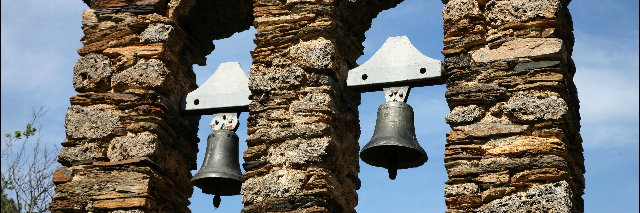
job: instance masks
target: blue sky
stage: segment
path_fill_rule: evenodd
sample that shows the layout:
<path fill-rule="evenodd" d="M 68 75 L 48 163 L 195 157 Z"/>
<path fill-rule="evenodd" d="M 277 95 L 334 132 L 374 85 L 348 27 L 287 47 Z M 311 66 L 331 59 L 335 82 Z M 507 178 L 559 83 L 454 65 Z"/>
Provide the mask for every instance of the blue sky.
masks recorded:
<path fill-rule="evenodd" d="M 639 40 L 637 0 L 575 0 L 569 6 L 574 22 L 575 43 L 573 57 L 577 67 L 575 81 L 579 91 L 582 132 L 586 169 L 585 212 L 638 212 L 639 176 L 638 168 L 639 118 L 638 50 Z M 81 13 L 88 7 L 79 0 L 66 0 L 46 1 L 28 0 L 18 1 L 2 0 L 1 15 L 1 133 L 22 129 L 29 120 L 32 107 L 46 106 L 51 109 L 42 120 L 45 125 L 41 130 L 46 143 L 57 144 L 65 140 L 64 119 L 70 96 L 76 93 L 71 86 L 73 67 L 79 57 L 75 51 L 81 47 Z M 388 180 L 386 170 L 361 163 L 362 187 L 359 191 L 359 205 L 355 208 L 360 212 L 441 212 L 445 210 L 443 191 L 447 177 L 443 162 L 445 134 L 449 129 L 443 118 L 449 111 L 444 96 L 445 86 L 413 88 L 408 103 L 414 108 L 417 137 L 429 156 L 429 162 L 418 168 L 399 171 L 397 180 Z M 357 62 L 362 65 L 381 46 L 388 37 L 406 35 L 419 50 L 429 57 L 442 60 L 442 30 L 441 11 L 444 5 L 438 0 L 406 0 L 397 7 L 381 13 L 367 33 L 365 54 Z M 239 61 L 247 72 L 251 62 L 249 51 L 254 48 L 252 40 L 255 31 L 252 29 L 215 42 L 217 48 L 208 58 L 206 67 L 194 66 L 198 84 L 204 83 L 221 62 Z M 362 132 L 360 142 L 361 146 L 367 143 L 372 135 L 377 107 L 384 101 L 381 92 L 363 93 L 360 114 Z M 210 212 L 212 196 L 200 193 L 196 188 L 190 208 L 195 212 Z M 239 212 L 242 207 L 239 196 L 223 197 L 222 205 L 216 212 Z M 201 139 L 206 137 L 211 116 L 202 116 L 199 135 Z M 240 152 L 247 148 L 242 139 L 246 138 L 246 121 L 238 131 L 241 141 Z M 198 157 L 200 165 L 204 155 L 202 151 Z M 201 141 L 200 150 L 207 144 Z M 240 120 L 247 120 L 244 112 Z"/>

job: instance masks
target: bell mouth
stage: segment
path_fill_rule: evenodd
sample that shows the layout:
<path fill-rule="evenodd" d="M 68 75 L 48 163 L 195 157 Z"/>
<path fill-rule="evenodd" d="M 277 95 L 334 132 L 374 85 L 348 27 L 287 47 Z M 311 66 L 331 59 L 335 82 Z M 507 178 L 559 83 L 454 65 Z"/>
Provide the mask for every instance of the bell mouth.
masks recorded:
<path fill-rule="evenodd" d="M 228 196 L 239 195 L 241 190 L 242 181 L 235 179 L 230 178 L 214 177 L 203 177 L 196 179 L 192 179 L 191 183 L 195 186 L 201 189 L 203 193 L 207 194 L 224 196 Z"/>
<path fill-rule="evenodd" d="M 396 144 L 392 145 L 378 145 L 374 147 L 364 147 L 360 154 L 360 158 L 366 163 L 373 166 L 379 167 L 388 168 L 392 167 L 389 162 L 397 162 L 397 169 L 405 169 L 418 167 L 423 165 L 428 159 L 426 152 L 420 147 L 414 147 L 402 146 Z M 390 159 L 388 158 L 396 158 L 394 159 Z"/>

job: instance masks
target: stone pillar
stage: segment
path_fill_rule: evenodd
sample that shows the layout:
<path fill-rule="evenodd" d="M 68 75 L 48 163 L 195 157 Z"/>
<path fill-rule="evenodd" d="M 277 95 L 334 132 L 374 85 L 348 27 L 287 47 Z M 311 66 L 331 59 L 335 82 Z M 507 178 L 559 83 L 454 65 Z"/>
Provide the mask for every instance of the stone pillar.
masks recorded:
<path fill-rule="evenodd" d="M 575 69 L 571 56 L 573 44 L 572 23 L 567 6 L 570 0 L 443 0 L 446 5 L 443 11 L 445 71 L 447 89 L 446 96 L 451 112 L 446 117 L 446 122 L 452 127 L 447 136 L 445 163 L 449 178 L 445 191 L 447 212 L 583 212 L 584 166 L 583 151 L 581 143 L 577 93 L 573 80 Z"/>
<path fill-rule="evenodd" d="M 401 1 L 387 1 L 374 4 L 366 1 L 335 1 L 331 0 L 311 1 L 288 0 L 284 1 L 258 0 L 254 3 L 254 25 L 258 33 L 255 38 L 256 48 L 252 53 L 253 61 L 249 77 L 249 86 L 252 93 L 248 123 L 248 149 L 244 154 L 245 181 L 242 188 L 244 212 L 355 212 L 354 208 L 357 204 L 356 190 L 359 186 L 358 145 L 359 132 L 358 115 L 359 94 L 350 91 L 346 86 L 347 71 L 356 66 L 355 61 L 362 54 L 365 31 L 370 27 L 372 19 L 381 11 L 394 6 Z"/>
<path fill-rule="evenodd" d="M 224 19 L 234 14 L 212 15 L 207 12 L 208 19 L 200 19 L 204 10 L 216 5 L 176 0 L 126 1 L 84 0 L 91 7 L 82 14 L 82 28 L 85 34 L 81 41 L 85 45 L 77 51 L 82 56 L 74 66 L 73 85 L 78 93 L 71 97 L 65 123 L 67 139 L 57 158 L 64 167 L 56 170 L 53 180 L 56 185 L 56 194 L 50 208 L 52 212 L 191 212 L 187 207 L 193 190 L 190 170 L 196 169 L 197 137 L 199 116 L 184 116 L 179 109 L 181 97 L 196 88 L 192 64 L 205 65 L 205 56 L 214 49 L 210 39 L 227 37 L 235 32 L 249 28 L 251 22 L 250 7 L 235 8 L 236 17 L 231 20 Z M 235 26 L 218 25 L 216 21 L 224 22 Z M 223 28 L 208 28 L 207 25 L 223 26 Z M 247 1 L 237 1 L 232 5 L 241 5 Z"/>

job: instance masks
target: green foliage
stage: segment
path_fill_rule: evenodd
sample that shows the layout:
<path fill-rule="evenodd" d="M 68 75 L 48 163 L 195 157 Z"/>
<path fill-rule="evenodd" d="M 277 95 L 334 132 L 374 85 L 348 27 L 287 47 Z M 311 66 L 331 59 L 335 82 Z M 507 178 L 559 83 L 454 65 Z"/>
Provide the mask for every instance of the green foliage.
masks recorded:
<path fill-rule="evenodd" d="M 11 184 L 11 182 L 5 179 L 4 174 L 2 175 L 1 176 L 1 182 L 2 186 L 1 191 L 1 213 L 17 213 L 19 212 L 14 200 L 8 197 L 8 194 L 5 193 L 5 190 L 12 190 L 16 188 Z"/>
<path fill-rule="evenodd" d="M 54 195 L 54 185 L 51 178 L 55 169 L 57 147 L 54 145 L 49 145 L 42 142 L 40 134 L 34 126 L 39 125 L 39 118 L 47 112 L 42 107 L 38 110 L 34 110 L 32 116 L 32 120 L 28 123 L 23 131 L 15 131 L 5 134 L 5 140 L 3 143 L 1 155 L 2 171 L 0 171 L 2 191 L 2 202 L 1 213 L 39 213 L 48 211 L 48 207 Z"/>
<path fill-rule="evenodd" d="M 24 135 L 25 139 L 30 137 L 31 136 L 35 135 L 35 132 L 38 130 L 32 126 L 32 123 L 27 123 L 26 127 L 24 131 L 15 131 L 12 133 L 6 133 L 5 136 L 6 138 L 13 139 L 22 139 L 22 135 L 23 137 Z"/>

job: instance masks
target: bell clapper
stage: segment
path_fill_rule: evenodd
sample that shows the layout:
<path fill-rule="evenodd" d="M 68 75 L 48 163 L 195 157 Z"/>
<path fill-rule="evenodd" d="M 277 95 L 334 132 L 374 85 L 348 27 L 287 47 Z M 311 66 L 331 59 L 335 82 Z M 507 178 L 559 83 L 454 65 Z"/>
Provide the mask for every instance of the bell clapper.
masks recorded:
<path fill-rule="evenodd" d="M 221 201 L 219 190 L 220 186 L 219 181 L 216 181 L 216 190 L 213 200 L 214 209 L 215 209 L 219 208 Z"/>
<path fill-rule="evenodd" d="M 389 177 L 391 180 L 395 180 L 397 175 L 398 165 L 398 158 L 397 154 L 398 154 L 396 150 L 398 148 L 395 146 L 391 146 L 388 148 L 387 159 L 388 169 Z"/>
<path fill-rule="evenodd" d="M 216 209 L 219 208 L 221 201 L 220 195 L 216 194 L 213 199 L 214 208 Z"/>
<path fill-rule="evenodd" d="M 390 168 L 392 167 L 388 168 L 389 177 L 391 180 L 395 180 L 397 175 L 397 168 Z"/>

